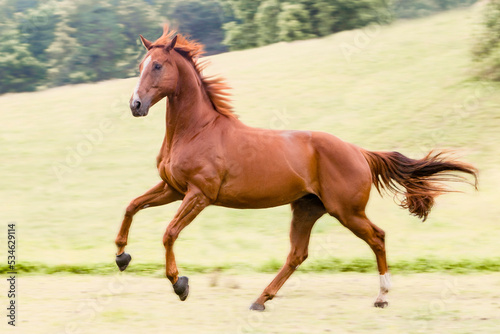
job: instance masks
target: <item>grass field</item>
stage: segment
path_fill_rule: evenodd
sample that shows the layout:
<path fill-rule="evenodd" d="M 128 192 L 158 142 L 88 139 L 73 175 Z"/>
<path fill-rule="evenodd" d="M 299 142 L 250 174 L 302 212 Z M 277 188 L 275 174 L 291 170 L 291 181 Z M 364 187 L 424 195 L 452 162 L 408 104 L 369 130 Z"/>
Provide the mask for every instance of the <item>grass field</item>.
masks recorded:
<path fill-rule="evenodd" d="M 467 262 L 474 271 L 496 271 L 490 275 L 459 276 L 467 283 L 467 298 L 440 313 L 421 317 L 427 326 L 443 326 L 451 333 L 477 332 L 478 324 L 498 324 L 498 296 L 487 295 L 493 289 L 498 290 L 499 243 L 500 189 L 500 85 L 476 81 L 470 58 L 470 47 L 479 17 L 476 9 L 449 12 L 422 19 L 397 22 L 391 26 L 344 32 L 319 39 L 271 45 L 261 48 L 213 56 L 208 72 L 225 76 L 233 87 L 235 109 L 242 120 L 253 126 L 327 131 L 370 150 L 396 150 L 415 158 L 434 148 L 450 148 L 481 170 L 479 192 L 464 184 L 456 187 L 465 193 L 453 193 L 439 198 L 430 218 L 423 224 L 395 205 L 390 196 L 381 199 L 374 190 L 367 215 L 387 233 L 387 257 L 400 271 L 420 264 L 419 272 L 438 264 L 433 271 L 443 271 Z M 114 261 L 114 241 L 126 204 L 159 181 L 154 162 L 164 134 L 164 101 L 155 106 L 147 118 L 137 119 L 131 116 L 127 102 L 137 79 L 129 79 L 63 87 L 38 92 L 0 95 L 2 109 L 0 167 L 0 222 L 17 222 L 18 260 L 40 274 L 51 273 L 60 268 L 98 268 L 80 272 L 109 273 Z M 288 248 L 289 207 L 260 210 L 237 210 L 209 207 L 181 235 L 175 246 L 178 265 L 192 273 L 221 268 L 241 281 L 237 309 L 242 311 L 259 293 L 271 276 L 254 272 L 271 272 L 285 260 Z M 358 323 L 358 310 L 369 306 L 377 284 L 372 275 L 352 274 L 311 276 L 314 284 L 333 287 L 326 299 L 320 291 L 297 291 L 300 296 L 280 310 L 276 321 L 262 320 L 267 325 L 249 332 L 294 332 L 294 323 L 286 323 L 286 318 L 305 319 L 305 324 L 315 324 L 314 332 L 337 331 L 335 326 L 346 321 L 345 333 L 374 329 L 398 333 L 410 320 L 421 319 L 413 313 L 434 298 L 433 280 L 454 278 L 442 274 L 410 275 L 397 298 L 402 308 L 391 309 L 381 321 L 379 311 L 366 308 L 367 322 Z M 175 300 L 165 280 L 133 277 L 133 284 L 147 286 L 146 295 L 134 291 L 112 299 L 114 306 L 100 313 L 93 328 L 113 322 L 111 333 L 122 330 L 118 321 L 129 316 L 125 313 L 130 303 L 144 303 L 150 310 L 152 327 L 160 329 L 170 323 L 175 308 L 197 314 L 198 307 L 209 313 L 200 325 L 210 323 L 210 314 L 224 315 L 233 292 L 219 289 L 202 292 L 205 283 L 196 286 L 205 303 L 188 306 L 166 302 Z M 314 228 L 310 255 L 304 270 L 364 271 L 374 258 L 367 246 L 330 217 L 323 217 Z M 146 210 L 137 215 L 131 229 L 128 250 L 134 257 L 130 269 L 159 276 L 164 258 L 162 235 L 179 203 Z M 79 304 L 71 296 L 94 290 L 111 276 L 40 276 L 25 276 L 20 284 L 27 306 L 19 315 L 34 326 L 37 320 L 49 315 L 47 309 L 36 315 L 46 300 L 43 296 L 64 282 L 65 290 L 55 295 L 54 305 Z M 56 314 L 46 328 L 60 328 L 68 313 Z M 342 289 L 353 278 L 372 283 Z M 488 321 L 480 321 L 482 300 L 493 307 L 484 307 Z M 132 313 L 138 324 L 144 323 L 144 310 Z M 39 298 L 29 294 L 43 284 L 45 290 Z M 338 270 L 338 263 L 355 266 L 347 270 Z M 464 331 L 457 327 L 457 319 L 465 321 Z M 6 259 L 6 248 L 0 248 L 0 258 Z M 340 292 L 343 305 L 335 300 Z M 201 282 L 207 282 L 209 276 L 201 276 Z M 191 320 L 181 317 L 181 325 Z M 319 312 L 313 305 L 324 306 Z M 418 333 L 418 325 L 410 328 Z"/>
<path fill-rule="evenodd" d="M 423 224 L 395 206 L 390 196 L 381 199 L 374 190 L 368 210 L 369 217 L 387 231 L 388 260 L 410 260 L 418 258 L 467 259 L 498 257 L 500 231 L 498 227 L 500 174 L 498 170 L 500 133 L 500 86 L 474 81 L 469 51 L 477 13 L 471 10 L 461 10 L 371 30 L 369 43 L 346 58 L 341 50 L 347 45 L 355 48 L 363 31 L 348 31 L 321 39 L 272 45 L 267 47 L 215 56 L 208 71 L 224 75 L 233 87 L 236 111 L 244 122 L 259 127 L 323 130 L 371 150 L 397 150 L 416 158 L 432 148 L 451 148 L 480 169 L 480 191 L 476 193 L 469 186 L 458 186 L 466 193 L 455 193 L 439 198 L 430 219 Z M 58 88 L 32 93 L 2 95 L 1 167 L 0 192 L 2 200 L 1 221 L 17 221 L 20 262 L 62 265 L 112 263 L 115 249 L 113 242 L 125 208 L 129 201 L 158 182 L 155 160 L 164 132 L 164 102 L 155 107 L 147 118 L 135 119 L 126 106 L 136 78 Z M 246 264 L 257 268 L 269 262 L 282 262 L 288 250 L 289 207 L 264 210 L 237 210 L 209 207 L 183 232 L 176 246 L 180 265 L 227 266 Z M 164 207 L 149 209 L 138 214 L 131 230 L 128 250 L 134 257 L 134 263 L 161 263 L 163 259 L 162 234 L 179 203 Z M 325 217 L 314 227 L 311 260 L 372 258 L 369 248 L 330 217 Z"/>
<path fill-rule="evenodd" d="M 20 321 L 16 330 L 8 331 L 34 334 L 61 333 L 157 333 L 172 332 L 195 333 L 288 333 L 299 334 L 322 333 L 448 333 L 452 334 L 477 333 L 497 333 L 500 326 L 500 277 L 496 275 L 461 275 L 419 274 L 394 277 L 395 288 L 391 293 L 389 308 L 379 309 L 371 307 L 378 278 L 365 274 L 321 275 L 315 274 L 295 274 L 281 291 L 280 295 L 268 303 L 267 311 L 262 313 L 249 312 L 247 308 L 256 297 L 256 293 L 273 277 L 269 275 L 196 275 L 191 277 L 191 294 L 186 302 L 180 302 L 164 279 L 118 274 L 114 276 L 53 276 L 50 281 L 44 276 L 24 277 L 19 285 L 24 297 L 19 312 Z M 6 298 L 2 295 L 0 301 Z"/>

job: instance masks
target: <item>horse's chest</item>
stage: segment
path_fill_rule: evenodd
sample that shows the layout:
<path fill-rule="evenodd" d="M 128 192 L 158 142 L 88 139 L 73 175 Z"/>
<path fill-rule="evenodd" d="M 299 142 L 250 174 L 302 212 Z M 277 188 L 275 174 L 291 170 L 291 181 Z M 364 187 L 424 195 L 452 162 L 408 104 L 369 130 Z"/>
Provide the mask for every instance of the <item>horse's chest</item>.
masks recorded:
<path fill-rule="evenodd" d="M 189 172 L 192 168 L 189 166 L 188 159 L 178 157 L 164 156 L 158 165 L 158 169 L 160 176 L 163 180 L 174 188 L 181 193 L 185 193 L 187 189 L 187 184 Z"/>

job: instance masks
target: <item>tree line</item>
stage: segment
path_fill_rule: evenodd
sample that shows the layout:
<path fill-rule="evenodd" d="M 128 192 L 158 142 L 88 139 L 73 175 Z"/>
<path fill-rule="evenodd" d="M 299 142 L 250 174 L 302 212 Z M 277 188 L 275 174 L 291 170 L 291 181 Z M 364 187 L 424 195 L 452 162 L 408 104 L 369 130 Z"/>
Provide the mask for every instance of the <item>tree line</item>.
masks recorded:
<path fill-rule="evenodd" d="M 500 0 L 490 0 L 484 11 L 484 17 L 482 29 L 475 38 L 476 42 L 473 49 L 473 58 L 478 66 L 478 73 L 480 77 L 493 80 L 500 81 Z"/>
<path fill-rule="evenodd" d="M 474 0 L 263 0 L 29 0 L 0 0 L 0 93 L 15 91 L 27 91 L 39 88 L 128 77 L 136 75 L 138 62 L 144 51 L 140 45 L 138 34 L 153 41 L 162 34 L 161 22 L 168 22 L 180 32 L 191 36 L 204 44 L 208 54 L 255 47 L 282 41 L 289 41 L 323 36 L 339 31 L 358 28 L 374 23 L 386 24 L 399 17 L 416 17 L 462 5 L 473 4 Z"/>
<path fill-rule="evenodd" d="M 168 21 L 180 31 L 190 35 L 204 43 L 208 54 L 212 54 L 227 51 L 227 47 L 222 42 L 224 38 L 223 24 L 226 17 L 220 1 L 214 0 L 108 0 L 0 0 L 0 92 L 35 90 L 38 86 L 46 87 L 128 77 L 136 75 L 138 62 L 144 52 L 138 37 L 140 33 L 153 41 L 162 34 L 162 23 Z"/>

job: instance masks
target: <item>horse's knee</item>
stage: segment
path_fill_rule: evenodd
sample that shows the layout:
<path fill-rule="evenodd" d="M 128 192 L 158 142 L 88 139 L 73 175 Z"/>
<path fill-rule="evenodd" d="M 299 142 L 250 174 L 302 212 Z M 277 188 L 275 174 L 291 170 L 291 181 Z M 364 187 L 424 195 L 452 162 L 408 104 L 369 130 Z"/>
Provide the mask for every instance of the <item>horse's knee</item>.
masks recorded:
<path fill-rule="evenodd" d="M 370 236 L 369 236 L 367 241 L 371 248 L 376 252 L 384 252 L 385 250 L 385 232 L 381 229 L 375 226 L 372 226 L 373 233 L 370 233 Z"/>
<path fill-rule="evenodd" d="M 386 235 L 385 231 L 379 228 L 374 226 L 373 228 L 375 233 L 375 236 L 383 242 L 385 242 L 385 235 Z"/>
<path fill-rule="evenodd" d="M 138 211 L 138 207 L 133 200 L 127 207 L 125 211 L 125 216 L 130 218 L 134 216 L 137 212 Z"/>
<path fill-rule="evenodd" d="M 385 252 L 385 246 L 384 235 L 378 235 L 378 232 L 370 237 L 366 240 L 369 245 L 374 252 L 377 253 L 381 253 Z"/>
<path fill-rule="evenodd" d="M 178 236 L 178 232 L 177 232 L 173 229 L 169 227 L 168 227 L 163 237 L 163 243 L 165 247 L 174 243 Z"/>
<path fill-rule="evenodd" d="M 307 251 L 303 253 L 300 253 L 294 252 L 290 254 L 287 261 L 289 266 L 293 268 L 295 268 L 299 266 L 301 264 L 307 259 L 308 255 Z"/>
<path fill-rule="evenodd" d="M 370 245 L 374 252 L 378 253 L 383 252 L 385 252 L 385 247 L 384 243 L 379 240 L 370 244 Z"/>

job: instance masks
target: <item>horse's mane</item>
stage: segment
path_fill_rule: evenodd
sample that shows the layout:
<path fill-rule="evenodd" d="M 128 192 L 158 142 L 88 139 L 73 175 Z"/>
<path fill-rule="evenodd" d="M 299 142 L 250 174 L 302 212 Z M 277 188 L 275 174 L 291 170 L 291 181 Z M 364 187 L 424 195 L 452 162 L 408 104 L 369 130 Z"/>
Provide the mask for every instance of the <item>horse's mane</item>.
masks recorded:
<path fill-rule="evenodd" d="M 236 117 L 233 112 L 233 108 L 229 96 L 231 95 L 227 90 L 231 88 L 225 81 L 225 79 L 219 76 L 203 76 L 202 71 L 208 66 L 208 60 L 200 61 L 199 59 L 204 53 L 204 47 L 202 44 L 188 38 L 176 32 L 175 30 L 169 29 L 168 25 L 165 25 L 163 35 L 154 42 L 151 47 L 160 47 L 168 44 L 175 35 L 177 36 L 177 40 L 174 49 L 191 63 L 195 69 L 210 100 L 215 110 L 224 116 Z"/>

